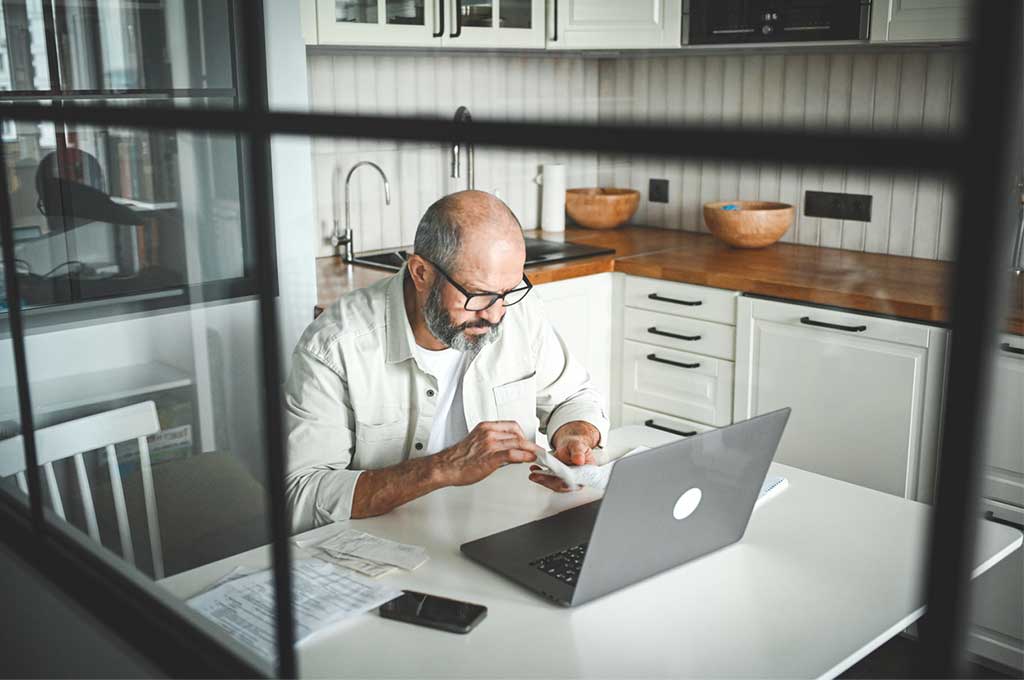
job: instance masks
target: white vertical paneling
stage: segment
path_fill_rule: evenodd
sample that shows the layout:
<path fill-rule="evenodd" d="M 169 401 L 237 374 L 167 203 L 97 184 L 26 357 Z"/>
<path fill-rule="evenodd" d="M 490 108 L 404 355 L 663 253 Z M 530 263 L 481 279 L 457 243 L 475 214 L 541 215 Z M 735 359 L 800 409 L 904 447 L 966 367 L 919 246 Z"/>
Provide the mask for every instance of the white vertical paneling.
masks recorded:
<path fill-rule="evenodd" d="M 825 126 L 829 130 L 847 130 L 849 126 L 853 57 L 847 54 L 832 55 L 829 64 Z M 818 244 L 823 247 L 839 248 L 842 242 L 842 220 L 821 217 L 819 221 L 819 237 Z M 846 178 L 845 169 L 837 167 L 825 167 L 823 171 L 822 190 L 830 192 L 843 192 Z"/>
<path fill-rule="evenodd" d="M 804 118 L 807 66 L 807 56 L 799 55 L 794 57 L 787 57 L 784 70 L 782 123 L 787 127 L 803 127 Z M 802 205 L 800 185 L 801 174 L 798 168 L 784 164 L 780 177 L 779 200 L 797 206 Z M 794 226 L 782 236 L 782 241 L 791 242 L 797 241 L 802 220 L 802 211 L 797 209 Z"/>
<path fill-rule="evenodd" d="M 783 103 L 785 56 L 781 55 L 771 55 L 764 58 L 762 84 L 762 126 L 767 127 L 773 127 L 783 125 Z M 774 163 L 761 163 L 759 170 L 759 184 L 757 196 L 759 200 L 779 200 L 780 192 L 780 179 L 781 167 Z"/>
<path fill-rule="evenodd" d="M 704 228 L 701 204 L 703 171 L 703 162 L 695 160 L 686 160 L 683 170 L 683 206 L 681 210 L 683 228 L 693 231 L 699 231 Z M 683 122 L 692 123 L 702 122 L 703 84 L 706 61 L 706 57 L 694 57 L 685 60 L 684 79 L 684 99 Z"/>
<path fill-rule="evenodd" d="M 901 132 L 912 132 L 921 130 L 927 69 L 927 55 L 919 52 L 906 54 L 903 59 L 900 80 L 899 103 L 897 108 L 896 129 Z M 917 191 L 918 179 L 916 175 L 901 173 L 895 177 L 893 184 L 893 197 L 889 235 L 889 242 L 886 251 L 891 254 L 911 256 L 913 246 L 913 234 L 917 201 Z"/>
<path fill-rule="evenodd" d="M 678 229 L 685 228 L 684 177 L 685 160 L 679 159 L 666 161 L 665 179 L 669 181 L 669 201 L 665 219 L 666 226 Z M 665 59 L 666 65 L 666 111 L 665 120 L 668 125 L 679 124 L 685 104 L 685 72 L 682 59 Z"/>
<path fill-rule="evenodd" d="M 758 129 L 762 127 L 764 108 L 765 59 L 763 55 L 753 55 L 744 59 L 742 63 L 741 122 L 744 129 Z M 740 164 L 737 197 L 744 200 L 753 200 L 759 196 L 759 164 L 751 162 Z"/>
<path fill-rule="evenodd" d="M 809 131 L 819 131 L 824 129 L 827 123 L 829 67 L 833 55 L 809 55 L 807 61 L 806 83 L 804 101 L 804 128 Z M 802 206 L 806 190 L 823 190 L 824 169 L 820 167 L 808 167 L 803 170 L 801 186 L 796 205 Z M 797 241 L 804 244 L 820 245 L 820 218 L 811 218 L 804 215 L 798 226 Z"/>
<path fill-rule="evenodd" d="M 797 128 L 888 132 L 959 129 L 961 123 L 963 50 L 940 48 L 923 51 L 785 54 L 737 53 L 722 55 L 643 55 L 613 58 L 556 55 L 351 52 L 309 55 L 311 109 L 320 111 L 451 116 L 458 105 L 467 104 L 478 119 L 539 120 L 655 124 L 687 123 L 735 124 L 754 129 L 780 124 Z M 953 255 L 956 198 L 951 183 L 938 179 L 851 168 L 782 167 L 778 164 L 656 159 L 628 155 L 480 148 L 476 157 L 477 188 L 499 192 L 528 229 L 537 226 L 540 189 L 532 180 L 543 162 L 565 162 L 570 186 L 623 185 L 641 190 L 643 198 L 635 223 L 703 231 L 702 203 L 726 198 L 780 200 L 801 206 L 806 189 L 871 194 L 874 200 L 871 223 L 808 218 L 798 209 L 796 224 L 782 240 L 833 247 L 945 259 Z M 327 240 L 331 227 L 330 170 L 338 162 L 344 171 L 363 158 L 380 163 L 392 180 L 394 206 L 384 209 L 379 180 L 371 170 L 361 171 L 353 183 L 353 215 L 358 250 L 409 244 L 422 211 L 440 195 L 465 186 L 465 178 L 450 180 L 447 144 L 399 144 L 386 140 L 317 140 L 313 146 L 320 255 L 330 254 Z M 668 178 L 670 202 L 665 206 L 647 201 L 649 178 Z"/>
<path fill-rule="evenodd" d="M 876 89 L 872 122 L 872 129 L 877 132 L 888 132 L 895 128 L 896 114 L 900 84 L 901 58 L 900 54 L 885 54 L 878 58 L 875 77 Z M 869 192 L 873 197 L 872 220 L 867 226 L 865 239 L 864 250 L 868 252 L 885 253 L 888 246 L 892 204 L 893 178 L 891 174 L 886 172 L 872 172 L 869 181 Z"/>

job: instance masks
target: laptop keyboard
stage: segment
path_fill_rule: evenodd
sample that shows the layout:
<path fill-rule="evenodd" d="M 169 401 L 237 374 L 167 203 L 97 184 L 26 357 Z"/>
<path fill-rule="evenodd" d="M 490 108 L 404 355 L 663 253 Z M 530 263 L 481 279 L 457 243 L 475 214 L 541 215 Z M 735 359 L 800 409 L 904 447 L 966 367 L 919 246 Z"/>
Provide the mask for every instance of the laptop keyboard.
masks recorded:
<path fill-rule="evenodd" d="M 586 552 L 588 543 L 584 543 L 556 552 L 533 561 L 530 565 L 570 585 L 575 586 Z"/>

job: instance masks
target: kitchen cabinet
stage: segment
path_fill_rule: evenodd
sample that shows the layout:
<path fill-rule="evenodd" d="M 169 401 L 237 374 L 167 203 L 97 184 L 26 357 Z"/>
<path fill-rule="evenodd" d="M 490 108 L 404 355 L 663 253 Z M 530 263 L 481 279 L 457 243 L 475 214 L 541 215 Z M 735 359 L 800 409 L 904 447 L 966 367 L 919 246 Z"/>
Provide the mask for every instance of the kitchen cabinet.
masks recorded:
<path fill-rule="evenodd" d="M 622 406 L 621 415 L 621 426 L 640 425 L 657 430 L 684 437 L 688 437 L 714 428 L 700 423 L 670 416 L 626 404 Z"/>
<path fill-rule="evenodd" d="M 784 407 L 793 409 L 775 459 L 779 462 L 896 495 L 928 502 L 932 497 L 947 336 L 946 330 L 926 325 L 741 296 L 738 303 L 734 416 L 738 421 Z"/>
<path fill-rule="evenodd" d="M 649 418 L 640 418 L 637 411 L 655 413 L 678 429 L 699 431 L 731 424 L 733 420 L 733 404 L 736 292 L 694 285 L 627 275 L 624 281 L 617 311 L 621 337 L 617 339 L 616 363 L 620 368 L 618 393 L 621 399 L 620 424 L 644 424 Z"/>
<path fill-rule="evenodd" d="M 543 49 L 545 29 L 544 0 L 315 0 L 316 44 L 323 45 L 385 46 L 465 48 L 530 48 Z M 304 21 L 310 10 L 304 7 Z"/>
<path fill-rule="evenodd" d="M 972 582 L 972 613 L 968 641 L 968 651 L 1018 670 L 1024 669 L 1024 551 L 1019 549 Z M 1024 524 L 1024 508 L 1005 504 L 989 499 L 982 499 L 982 516 L 990 521 L 994 518 L 1004 522 L 1011 522 L 1019 527 Z"/>
<path fill-rule="evenodd" d="M 585 366 L 590 374 L 593 386 L 603 395 L 605 412 L 609 413 L 611 389 L 611 344 L 608 339 L 612 337 L 612 273 L 603 273 L 594 275 L 554 282 L 535 286 L 533 293 L 543 300 L 547 317 L 552 323 L 573 356 Z"/>
<path fill-rule="evenodd" d="M 876 0 L 872 8 L 871 31 L 871 42 L 923 42 L 932 41 L 943 42 L 966 41 L 969 37 L 969 17 L 973 0 Z"/>
<path fill-rule="evenodd" d="M 547 49 L 646 49 L 680 47 L 682 31 L 682 0 L 631 0 L 627 2 L 620 0 L 550 0 Z"/>
<path fill-rule="evenodd" d="M 1024 337 L 1006 334 L 1000 337 L 996 353 L 988 425 L 988 442 L 983 482 L 982 516 L 990 519 L 1024 526 Z M 973 610 L 967 648 L 972 652 L 1018 670 L 1024 670 L 1024 552 L 1017 551 L 976 581 L 973 590 Z"/>

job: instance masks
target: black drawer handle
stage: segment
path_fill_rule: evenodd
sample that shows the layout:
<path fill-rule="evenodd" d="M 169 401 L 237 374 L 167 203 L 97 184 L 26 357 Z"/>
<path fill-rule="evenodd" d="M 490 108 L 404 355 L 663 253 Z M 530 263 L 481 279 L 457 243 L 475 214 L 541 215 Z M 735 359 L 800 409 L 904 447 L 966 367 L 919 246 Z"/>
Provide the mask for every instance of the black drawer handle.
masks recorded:
<path fill-rule="evenodd" d="M 647 354 L 647 359 L 653 361 L 683 368 L 690 369 L 698 368 L 701 363 L 687 363 L 670 360 L 657 357 L 655 353 Z"/>
<path fill-rule="evenodd" d="M 649 419 L 644 422 L 644 426 L 654 429 L 662 431 L 684 437 L 691 437 L 699 433 L 696 431 L 685 432 L 656 424 L 653 419 Z"/>
<path fill-rule="evenodd" d="M 1009 353 L 1024 355 L 1024 348 L 1021 348 L 1012 346 L 1008 343 L 1003 343 L 999 346 L 1001 350 Z"/>
<path fill-rule="evenodd" d="M 1024 525 L 996 517 L 993 511 L 985 511 L 984 518 L 995 523 L 1004 525 L 1018 530 L 1024 532 Z"/>
<path fill-rule="evenodd" d="M 438 6 L 439 20 L 439 24 L 438 31 L 432 34 L 432 37 L 438 38 L 443 36 L 445 32 L 445 13 L 444 0 L 439 0 Z"/>
<path fill-rule="evenodd" d="M 853 326 L 849 326 L 817 321 L 812 320 L 810 317 L 806 316 L 800 319 L 800 323 L 815 326 L 850 332 L 862 332 L 867 330 L 867 325 Z"/>
<path fill-rule="evenodd" d="M 649 299 L 657 301 L 666 302 L 688 306 L 699 306 L 703 304 L 703 302 L 698 300 L 699 301 L 678 300 L 661 296 L 656 293 L 652 293 L 648 295 Z"/>
<path fill-rule="evenodd" d="M 688 341 L 698 341 L 703 337 L 699 335 L 691 336 L 678 334 L 659 330 L 655 327 L 651 327 L 647 329 L 647 333 Z"/>

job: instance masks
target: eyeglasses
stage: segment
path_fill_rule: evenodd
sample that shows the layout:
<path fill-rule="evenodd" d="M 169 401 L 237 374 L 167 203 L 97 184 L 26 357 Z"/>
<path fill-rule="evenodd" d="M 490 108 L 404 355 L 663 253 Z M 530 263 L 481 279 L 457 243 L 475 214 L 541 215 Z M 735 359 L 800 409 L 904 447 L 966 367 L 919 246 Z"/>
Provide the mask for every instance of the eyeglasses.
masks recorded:
<path fill-rule="evenodd" d="M 482 293 L 471 293 L 458 283 L 443 269 L 435 263 L 423 258 L 442 274 L 447 281 L 466 298 L 464 308 L 468 311 L 483 311 L 494 305 L 498 300 L 502 300 L 506 308 L 523 300 L 532 288 L 534 286 L 524 274 L 523 279 L 524 286 L 512 289 L 503 293 L 486 292 Z"/>

